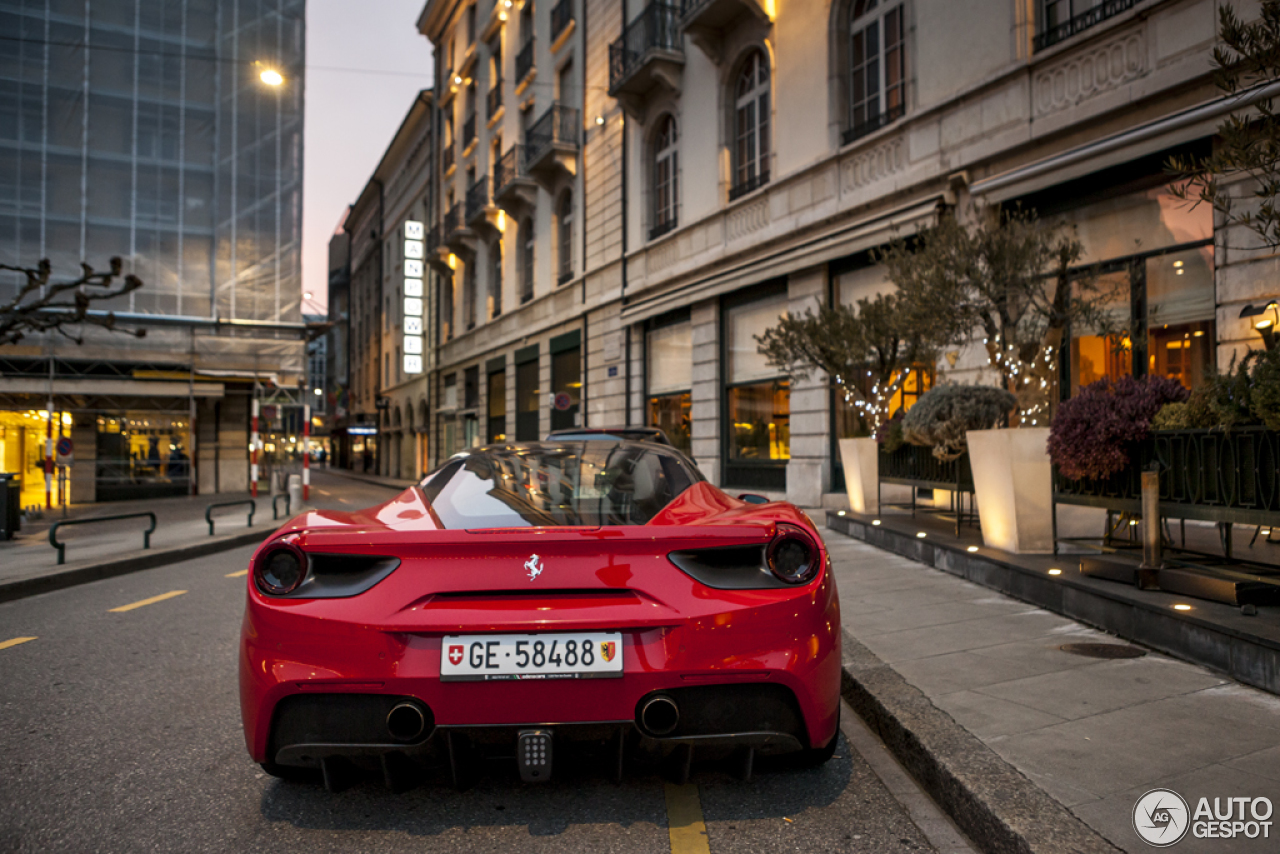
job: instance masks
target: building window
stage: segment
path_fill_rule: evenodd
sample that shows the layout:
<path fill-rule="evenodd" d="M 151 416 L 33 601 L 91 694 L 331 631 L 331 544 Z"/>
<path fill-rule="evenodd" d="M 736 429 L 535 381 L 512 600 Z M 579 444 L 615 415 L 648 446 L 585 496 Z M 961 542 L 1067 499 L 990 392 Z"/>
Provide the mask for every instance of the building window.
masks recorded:
<path fill-rule="evenodd" d="M 906 91 L 905 83 L 904 9 L 902 4 L 891 5 L 878 3 L 874 0 L 856 0 L 850 24 L 849 65 L 850 100 L 848 122 L 842 141 L 846 144 L 889 124 L 905 114 Z"/>
<path fill-rule="evenodd" d="M 579 419 L 580 396 L 582 387 L 580 345 L 552 354 L 552 390 L 555 395 L 551 412 L 551 430 L 566 429 L 581 426 Z"/>
<path fill-rule="evenodd" d="M 450 276 L 439 278 L 440 300 L 439 304 L 440 322 L 440 333 L 442 340 L 447 341 L 451 340 L 453 336 L 454 302 L 454 278 Z"/>
<path fill-rule="evenodd" d="M 756 49 L 748 56 L 736 78 L 734 105 L 734 139 L 733 156 L 734 182 L 730 192 L 731 201 L 769 182 L 770 126 L 770 86 L 768 61 L 763 51 Z"/>
<path fill-rule="evenodd" d="M 488 314 L 490 319 L 500 316 L 503 310 L 502 305 L 502 249 L 500 240 L 494 240 L 489 249 L 490 273 L 490 284 Z"/>
<path fill-rule="evenodd" d="M 1038 0 L 1038 29 L 1033 48 L 1039 51 L 1079 33 L 1131 8 L 1141 0 Z"/>
<path fill-rule="evenodd" d="M 504 369 L 488 374 L 487 433 L 487 443 L 500 443 L 506 441 L 506 417 L 507 413 L 506 398 L 506 374 Z"/>
<path fill-rule="evenodd" d="M 521 243 L 520 268 L 519 272 L 520 278 L 521 300 L 522 304 L 532 300 L 534 293 L 534 282 L 535 240 L 534 227 L 532 218 L 527 218 L 521 223 L 520 230 Z"/>
<path fill-rule="evenodd" d="M 467 330 L 473 329 L 476 324 L 476 304 L 477 300 L 475 266 L 474 258 L 464 262 L 463 289 L 463 305 L 464 323 Z"/>
<path fill-rule="evenodd" d="M 465 14 L 466 40 L 468 45 L 474 43 L 476 36 L 477 10 L 476 4 L 473 3 L 467 7 Z"/>
<path fill-rule="evenodd" d="M 653 177 L 653 222 L 650 232 L 650 240 L 654 239 L 678 227 L 678 137 L 677 124 L 674 116 L 668 115 L 661 120 L 654 146 Z"/>
<path fill-rule="evenodd" d="M 691 452 L 692 327 L 688 319 L 652 329 L 647 334 L 646 367 L 649 425 L 661 428 L 674 445 L 687 454 Z"/>
<path fill-rule="evenodd" d="M 558 284 L 565 284 L 573 278 L 572 250 L 573 222 L 573 196 L 571 191 L 565 191 L 560 198 L 557 211 L 558 249 L 559 270 L 558 275 Z"/>
<path fill-rule="evenodd" d="M 540 398 L 539 381 L 539 363 L 535 345 L 530 360 L 516 364 L 516 440 L 521 442 L 528 441 L 537 441 L 539 437 Z"/>
<path fill-rule="evenodd" d="M 790 457 L 790 396 L 789 381 L 779 375 L 759 352 L 755 338 L 777 323 L 787 312 L 787 295 L 782 291 L 727 308 L 724 313 L 726 398 L 724 411 L 726 419 L 724 434 L 726 438 L 725 483 L 734 486 L 785 489 L 785 463 Z"/>

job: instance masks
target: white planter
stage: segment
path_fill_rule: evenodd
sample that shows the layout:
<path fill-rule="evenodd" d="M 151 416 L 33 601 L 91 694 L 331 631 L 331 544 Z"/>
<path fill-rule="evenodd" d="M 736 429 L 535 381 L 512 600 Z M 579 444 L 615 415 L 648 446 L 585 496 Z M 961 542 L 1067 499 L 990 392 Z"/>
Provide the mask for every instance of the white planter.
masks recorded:
<path fill-rule="evenodd" d="M 839 444 L 850 508 L 854 512 L 864 514 L 879 514 L 878 477 L 878 461 L 879 445 L 872 436 L 863 438 L 840 439 Z"/>
<path fill-rule="evenodd" d="M 1053 549 L 1051 466 L 1047 450 L 1048 428 L 1023 428 L 968 431 L 967 439 L 984 542 L 988 546 L 1012 553 L 1050 553 Z"/>

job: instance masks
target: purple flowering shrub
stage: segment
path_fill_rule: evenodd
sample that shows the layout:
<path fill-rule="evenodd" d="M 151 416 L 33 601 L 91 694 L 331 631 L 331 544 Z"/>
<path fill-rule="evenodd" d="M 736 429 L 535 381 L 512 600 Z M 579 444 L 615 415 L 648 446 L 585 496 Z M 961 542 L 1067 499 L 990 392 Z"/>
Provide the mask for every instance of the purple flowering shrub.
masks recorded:
<path fill-rule="evenodd" d="M 1187 401 L 1188 392 L 1179 382 L 1168 378 L 1148 376 L 1142 379 L 1126 377 L 1114 383 L 1104 379 L 1083 387 L 1075 396 L 1061 403 L 1050 427 L 1048 449 L 1052 462 L 1064 476 L 1074 479 L 1088 478 L 1103 479 L 1121 471 L 1128 465 L 1130 445 L 1151 436 L 1151 420 L 1166 403 Z"/>

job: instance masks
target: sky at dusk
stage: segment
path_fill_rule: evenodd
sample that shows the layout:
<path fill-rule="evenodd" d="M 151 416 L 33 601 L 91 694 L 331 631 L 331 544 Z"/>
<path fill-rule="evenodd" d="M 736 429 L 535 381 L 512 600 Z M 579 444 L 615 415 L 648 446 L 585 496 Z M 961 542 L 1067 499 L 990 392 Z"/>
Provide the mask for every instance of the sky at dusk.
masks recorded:
<path fill-rule="evenodd" d="M 417 32 L 415 24 L 426 0 L 307 0 L 307 59 L 305 107 L 302 288 L 313 296 L 303 304 L 305 313 L 323 313 L 327 302 L 327 243 L 348 204 L 352 203 L 365 185 L 419 90 L 432 86 L 431 44 Z"/>

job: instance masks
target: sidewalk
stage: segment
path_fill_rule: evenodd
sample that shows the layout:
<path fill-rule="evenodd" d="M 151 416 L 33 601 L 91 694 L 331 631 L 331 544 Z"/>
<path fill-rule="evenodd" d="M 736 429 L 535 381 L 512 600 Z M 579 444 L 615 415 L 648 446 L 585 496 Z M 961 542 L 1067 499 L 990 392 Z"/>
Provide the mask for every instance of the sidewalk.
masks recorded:
<path fill-rule="evenodd" d="M 839 585 L 846 642 L 846 697 L 973 840 L 987 851 L 1149 851 L 1133 827 L 1134 803 L 1153 787 L 1170 788 L 1186 800 L 1193 814 L 1200 798 L 1263 797 L 1280 806 L 1280 698 L 1245 686 L 1213 671 L 1125 643 L 1081 624 L 830 530 L 824 532 Z M 1269 838 L 1206 839 L 1189 832 L 1175 848 L 1181 852 L 1259 852 L 1279 850 L 1280 816 L 1275 816 Z M 1063 645 L 1084 643 L 1127 648 L 1143 654 L 1133 659 L 1099 659 L 1062 650 Z"/>
<path fill-rule="evenodd" d="M 403 489 L 418 484 L 420 480 L 410 480 L 395 478 L 340 468 L 327 468 L 323 469 L 313 468 L 313 472 L 322 471 L 327 474 L 361 482 L 396 489 Z"/>
<path fill-rule="evenodd" d="M 58 528 L 57 539 L 65 544 L 65 564 L 57 565 L 57 550 L 50 545 L 47 533 L 54 523 L 64 521 L 61 509 L 47 512 L 41 520 L 25 521 L 16 539 L 0 542 L 0 601 L 147 568 L 257 542 L 304 508 L 286 509 L 286 499 L 278 498 L 279 519 L 273 519 L 273 496 L 259 493 L 251 527 L 247 525 L 249 505 L 214 509 L 214 536 L 210 536 L 205 514 L 209 504 L 250 500 L 250 494 L 224 494 L 77 505 L 68 508 L 67 521 L 150 511 L 156 514 L 156 530 L 151 536 L 151 549 L 143 550 L 143 533 L 149 526 L 149 519 L 140 518 Z"/>

